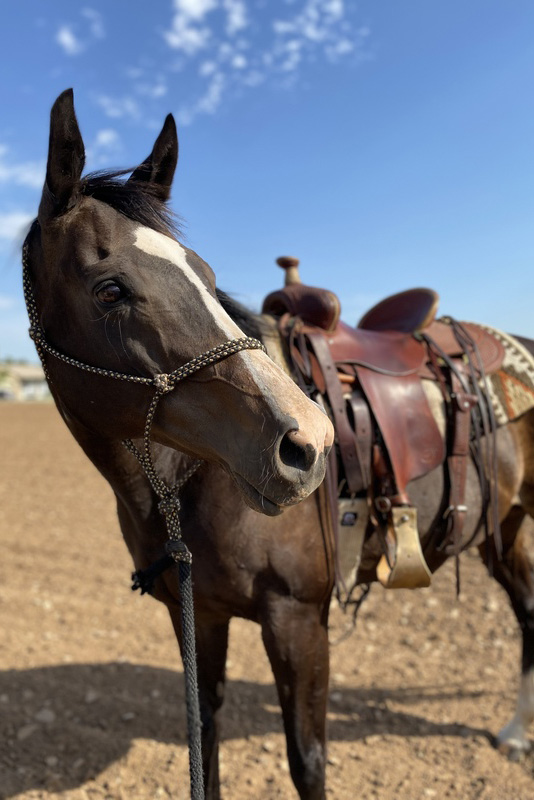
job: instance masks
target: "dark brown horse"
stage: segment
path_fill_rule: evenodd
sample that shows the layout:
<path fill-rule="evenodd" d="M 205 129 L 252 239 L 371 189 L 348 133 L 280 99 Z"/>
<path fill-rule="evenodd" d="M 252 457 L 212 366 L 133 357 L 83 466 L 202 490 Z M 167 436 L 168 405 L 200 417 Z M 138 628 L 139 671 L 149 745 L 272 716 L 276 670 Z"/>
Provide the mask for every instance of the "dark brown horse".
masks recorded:
<path fill-rule="evenodd" d="M 301 799 L 325 798 L 325 723 L 329 674 L 328 613 L 334 583 L 333 544 L 325 532 L 320 484 L 324 471 L 324 455 L 333 441 L 329 421 L 261 351 L 244 351 L 197 372 L 161 399 L 152 427 L 156 472 L 170 484 L 181 478 L 196 457 L 204 462 L 181 490 L 183 536 L 193 554 L 200 699 L 203 728 L 203 755 L 208 798 L 219 798 L 218 747 L 230 617 L 238 616 L 258 622 L 275 677 L 283 715 L 291 774 Z M 204 261 L 176 241 L 166 207 L 179 150 L 173 120 L 169 116 L 149 158 L 123 184 L 117 173 L 81 178 L 85 152 L 72 105 L 72 92 L 65 92 L 53 106 L 46 182 L 38 216 L 27 239 L 27 263 L 41 335 L 68 360 L 44 356 L 55 401 L 72 434 L 115 491 L 121 529 L 137 569 L 145 569 L 163 555 L 166 533 L 156 496 L 138 462 L 121 444 L 122 439 L 142 437 L 148 406 L 154 393 L 148 386 L 78 369 L 72 360 L 123 374 L 151 377 L 170 371 L 226 340 L 249 335 L 276 342 L 275 324 L 243 311 L 216 290 L 212 271 Z M 509 594 L 523 632 L 523 672 L 517 714 L 498 741 L 516 750 L 527 749 L 526 727 L 534 718 L 534 590 L 528 545 L 534 511 L 534 412 L 498 430 L 499 504 L 505 558 L 495 564 L 495 576 Z M 443 469 L 439 468 L 409 485 L 410 496 L 418 507 L 423 547 L 440 508 L 444 487 Z M 167 605 L 179 640 L 181 636 L 176 576 L 170 569 L 155 581 L 154 595 Z M 478 526 L 481 505 L 479 481 L 471 465 L 467 485 L 469 511 L 463 532 L 466 542 Z M 382 549 L 373 535 L 365 544 L 360 571 L 361 582 L 374 581 Z M 444 556 L 436 551 L 428 556 L 431 570 L 441 565 Z"/>

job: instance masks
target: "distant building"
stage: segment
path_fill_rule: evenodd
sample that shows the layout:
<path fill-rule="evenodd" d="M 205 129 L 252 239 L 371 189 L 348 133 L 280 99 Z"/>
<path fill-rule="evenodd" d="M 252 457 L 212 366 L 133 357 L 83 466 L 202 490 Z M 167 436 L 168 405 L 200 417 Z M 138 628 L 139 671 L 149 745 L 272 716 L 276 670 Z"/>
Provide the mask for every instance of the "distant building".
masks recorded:
<path fill-rule="evenodd" d="M 0 365 L 0 400 L 25 401 L 40 401 L 50 399 L 50 394 L 42 367 L 34 365 L 5 363 Z"/>

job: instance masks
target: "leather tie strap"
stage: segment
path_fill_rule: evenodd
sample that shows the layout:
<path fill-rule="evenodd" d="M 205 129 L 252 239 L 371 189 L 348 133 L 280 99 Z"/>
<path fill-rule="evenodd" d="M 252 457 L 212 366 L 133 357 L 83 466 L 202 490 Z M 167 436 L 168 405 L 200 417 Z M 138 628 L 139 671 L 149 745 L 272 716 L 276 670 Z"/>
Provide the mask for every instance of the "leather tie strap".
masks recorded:
<path fill-rule="evenodd" d="M 469 448 L 471 425 L 471 409 L 478 404 L 476 396 L 464 391 L 458 377 L 453 372 L 451 376 L 453 394 L 452 399 L 455 405 L 453 436 L 450 454 L 447 459 L 450 483 L 449 505 L 445 512 L 445 517 L 449 522 L 449 529 L 446 541 L 448 542 L 444 550 L 449 555 L 455 555 L 457 572 L 457 589 L 459 592 L 459 565 L 458 561 L 462 546 L 462 537 L 467 510 L 465 503 L 465 497 L 467 477 L 467 468 L 470 452 Z"/>
<path fill-rule="evenodd" d="M 347 413 L 346 401 L 337 374 L 337 369 L 332 357 L 325 337 L 319 333 L 308 332 L 307 337 L 312 347 L 314 353 L 321 367 L 326 386 L 326 390 L 334 418 L 341 458 L 345 469 L 345 476 L 350 494 L 354 494 L 367 488 L 366 478 L 363 474 L 356 446 L 355 435 L 350 424 Z"/>

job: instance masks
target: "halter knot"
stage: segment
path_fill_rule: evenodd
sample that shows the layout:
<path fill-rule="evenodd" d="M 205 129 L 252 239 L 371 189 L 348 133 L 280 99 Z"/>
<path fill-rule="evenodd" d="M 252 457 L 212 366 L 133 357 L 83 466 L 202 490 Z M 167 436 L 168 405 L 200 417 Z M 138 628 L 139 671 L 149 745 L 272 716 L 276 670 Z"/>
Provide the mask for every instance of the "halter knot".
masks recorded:
<path fill-rule="evenodd" d="M 167 393 L 173 389 L 173 383 L 169 375 L 164 373 L 156 375 L 153 379 L 154 385 L 159 393 Z"/>
<path fill-rule="evenodd" d="M 176 562 L 181 562 L 192 563 L 192 557 L 191 553 L 184 542 L 180 539 L 176 540 L 168 540 L 165 544 L 165 552 Z"/>
<path fill-rule="evenodd" d="M 180 511 L 180 502 L 178 497 L 173 491 L 163 497 L 158 504 L 158 508 L 160 512 L 166 517 L 171 515 Z"/>

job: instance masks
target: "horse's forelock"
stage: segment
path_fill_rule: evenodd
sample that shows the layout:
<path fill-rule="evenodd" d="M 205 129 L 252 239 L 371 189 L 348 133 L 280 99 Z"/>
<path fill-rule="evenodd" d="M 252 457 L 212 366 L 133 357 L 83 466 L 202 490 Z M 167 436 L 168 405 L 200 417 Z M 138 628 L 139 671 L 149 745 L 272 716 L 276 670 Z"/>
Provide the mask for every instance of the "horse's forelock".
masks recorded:
<path fill-rule="evenodd" d="M 118 211 L 129 219 L 151 229 L 167 235 L 178 236 L 180 232 L 179 228 L 180 220 L 169 207 L 162 197 L 161 187 L 154 183 L 122 179 L 127 175 L 131 173 L 131 169 L 98 171 L 90 173 L 83 178 L 80 185 L 80 192 L 82 196 L 93 197 Z"/>

